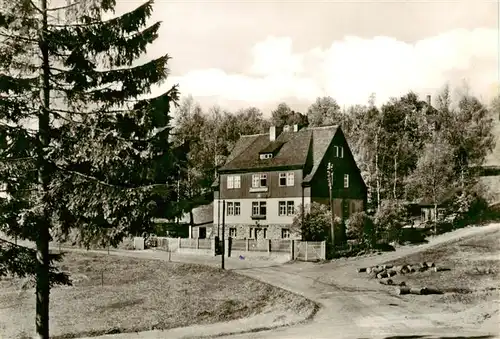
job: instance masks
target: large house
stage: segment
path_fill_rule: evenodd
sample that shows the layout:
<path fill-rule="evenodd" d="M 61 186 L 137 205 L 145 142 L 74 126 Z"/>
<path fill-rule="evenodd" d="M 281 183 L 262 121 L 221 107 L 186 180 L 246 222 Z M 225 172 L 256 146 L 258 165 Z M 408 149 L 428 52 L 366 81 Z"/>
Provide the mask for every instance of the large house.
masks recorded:
<path fill-rule="evenodd" d="M 230 236 L 236 239 L 277 239 L 299 237 L 291 228 L 294 217 L 303 217 L 304 212 L 312 202 L 329 204 L 329 190 L 327 174 L 327 167 L 330 162 L 333 166 L 334 176 L 333 187 L 334 215 L 347 219 L 351 213 L 364 210 L 366 205 L 367 189 L 340 126 L 312 127 L 300 129 L 298 125 L 286 126 L 282 129 L 272 126 L 267 134 L 249 135 L 241 136 L 226 162 L 219 170 L 219 179 L 214 184 L 214 202 L 213 206 L 214 236 L 222 236 L 222 201 L 225 201 L 225 237 Z"/>

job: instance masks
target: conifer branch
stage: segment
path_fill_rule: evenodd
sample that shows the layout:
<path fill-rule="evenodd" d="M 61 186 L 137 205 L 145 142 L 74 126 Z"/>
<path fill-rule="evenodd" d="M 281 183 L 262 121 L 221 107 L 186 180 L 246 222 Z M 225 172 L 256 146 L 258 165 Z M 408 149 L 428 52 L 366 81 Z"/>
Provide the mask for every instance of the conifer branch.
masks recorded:
<path fill-rule="evenodd" d="M 43 15 L 45 13 L 32 1 L 34 0 L 29 0 L 30 3 L 36 11 Z"/>
<path fill-rule="evenodd" d="M 23 36 L 8 34 L 7 34 L 0 32 L 0 37 L 7 39 L 19 40 L 24 41 L 35 44 L 37 43 L 37 40 Z"/>
<path fill-rule="evenodd" d="M 11 241 L 4 239 L 0 237 L 0 242 L 2 243 L 9 244 L 11 246 L 28 250 L 33 250 L 32 248 L 17 244 Z"/>
<path fill-rule="evenodd" d="M 133 31 L 137 26 L 136 17 L 139 18 L 139 23 L 144 23 L 143 18 L 149 17 L 152 11 L 153 0 L 150 0 L 136 8 L 131 12 L 125 14 L 121 16 L 107 20 L 98 20 L 100 19 L 93 20 L 87 16 L 82 16 L 82 21 L 88 20 L 86 22 L 70 24 L 48 24 L 52 27 L 69 28 L 89 28 L 92 26 L 111 27 L 115 27 L 120 25 L 120 21 L 127 22 L 131 26 L 128 31 Z"/>
<path fill-rule="evenodd" d="M 55 165 L 58 169 L 66 173 L 72 174 L 94 182 L 107 187 L 118 189 L 124 191 L 146 190 L 148 189 L 160 187 L 169 187 L 172 185 L 166 184 L 151 184 L 131 187 L 123 186 L 118 185 L 107 182 L 97 178 L 94 176 L 82 173 L 77 171 L 66 169 L 57 165 Z"/>
<path fill-rule="evenodd" d="M 7 157 L 3 157 L 5 158 L 0 158 L 0 162 L 14 162 L 18 161 L 33 160 L 36 158 L 34 157 L 23 157 L 17 158 Z"/>
<path fill-rule="evenodd" d="M 62 10 L 68 9 L 73 7 L 79 4 L 81 2 L 76 2 L 68 5 L 56 7 L 50 8 L 47 9 L 48 12 L 52 12 Z"/>

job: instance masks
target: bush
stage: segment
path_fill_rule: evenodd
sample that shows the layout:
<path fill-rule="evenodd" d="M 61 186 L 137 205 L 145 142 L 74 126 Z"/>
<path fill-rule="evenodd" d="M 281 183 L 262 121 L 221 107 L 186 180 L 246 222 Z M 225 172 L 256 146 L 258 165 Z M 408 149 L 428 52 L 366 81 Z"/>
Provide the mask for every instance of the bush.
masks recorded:
<path fill-rule="evenodd" d="M 331 217 L 329 207 L 325 205 L 317 203 L 312 203 L 308 212 L 304 216 L 304 221 L 302 224 L 302 219 L 299 212 L 294 219 L 293 225 L 292 227 L 294 231 L 301 234 L 302 240 L 309 241 L 322 241 L 330 239 Z M 339 232 L 341 228 L 340 226 L 342 223 L 341 219 L 337 217 L 335 220 L 335 231 L 336 239 L 338 239 Z"/>
<path fill-rule="evenodd" d="M 449 208 L 451 211 L 450 215 L 453 222 L 453 227 L 458 228 L 464 227 L 471 224 L 481 223 L 490 219 L 491 211 L 485 198 L 475 190 L 474 190 L 464 192 L 454 200 Z"/>
<path fill-rule="evenodd" d="M 372 248 L 376 241 L 375 227 L 374 224 L 373 219 L 364 212 L 358 212 L 352 214 L 348 221 L 348 226 L 347 235 L 349 239 L 355 239 L 359 243 Z"/>
<path fill-rule="evenodd" d="M 145 237 L 145 248 L 153 248 L 157 247 L 157 237 L 152 235 L 147 235 L 149 236 Z"/>
<path fill-rule="evenodd" d="M 406 209 L 403 206 L 392 201 L 388 201 L 383 203 L 375 214 L 374 220 L 376 232 L 376 238 L 380 241 L 388 243 L 393 241 L 400 242 L 402 234 L 402 229 L 408 222 L 408 217 Z"/>

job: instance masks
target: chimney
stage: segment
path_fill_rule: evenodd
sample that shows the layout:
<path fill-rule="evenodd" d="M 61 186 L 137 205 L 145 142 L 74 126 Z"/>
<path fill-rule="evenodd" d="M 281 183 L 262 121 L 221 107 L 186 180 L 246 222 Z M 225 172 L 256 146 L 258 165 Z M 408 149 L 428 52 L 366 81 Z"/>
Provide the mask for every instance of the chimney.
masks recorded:
<path fill-rule="evenodd" d="M 276 140 L 278 137 L 282 130 L 283 129 L 275 126 L 271 126 L 269 130 L 269 139 L 271 142 Z"/>
<path fill-rule="evenodd" d="M 276 139 L 276 126 L 271 126 L 269 132 L 270 137 L 270 141 L 275 141 Z"/>
<path fill-rule="evenodd" d="M 431 95 L 427 95 L 426 97 L 427 101 L 426 99 L 428 105 L 431 106 Z"/>

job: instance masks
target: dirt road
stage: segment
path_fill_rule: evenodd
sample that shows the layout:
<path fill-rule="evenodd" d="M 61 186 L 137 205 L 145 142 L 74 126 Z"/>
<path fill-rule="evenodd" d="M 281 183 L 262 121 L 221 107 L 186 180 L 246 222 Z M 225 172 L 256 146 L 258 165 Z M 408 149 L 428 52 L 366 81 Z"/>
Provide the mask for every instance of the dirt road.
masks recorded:
<path fill-rule="evenodd" d="M 263 332 L 238 335 L 230 338 L 348 338 L 410 336 L 448 337 L 489 335 L 500 336 L 498 312 L 499 304 L 492 305 L 490 311 L 497 318 L 480 325 L 470 321 L 464 321 L 464 317 L 469 317 L 473 314 L 459 314 L 433 305 L 432 300 L 433 296 L 420 296 L 428 301 L 424 303 L 413 303 L 389 290 L 376 287 L 365 279 L 352 277 L 356 267 L 364 267 L 377 264 L 421 251 L 440 244 L 458 240 L 487 232 L 494 232 L 500 229 L 500 223 L 483 227 L 463 229 L 431 239 L 428 244 L 402 248 L 397 251 L 373 257 L 357 258 L 337 261 L 321 265 L 314 265 L 303 263 L 266 268 L 254 268 L 238 272 L 305 296 L 323 306 L 310 324 Z"/>
<path fill-rule="evenodd" d="M 375 265 L 409 255 L 442 244 L 467 238 L 479 234 L 499 231 L 500 224 L 492 224 L 487 226 L 465 228 L 429 239 L 429 243 L 423 245 L 402 247 L 393 252 L 385 253 L 381 255 L 337 260 L 326 264 L 298 263 L 288 264 L 260 261 L 243 261 L 233 258 L 226 259 L 226 268 L 304 296 L 320 304 L 321 308 L 313 319 L 305 324 L 259 332 L 228 336 L 223 338 L 280 338 L 284 339 L 303 338 L 397 338 L 450 338 L 482 336 L 482 338 L 500 337 L 498 311 L 500 304 L 489 305 L 486 313 L 493 317 L 484 322 L 471 321 L 471 318 L 486 316 L 482 309 L 473 309 L 460 313 L 432 303 L 432 296 L 418 296 L 423 302 L 415 303 L 395 294 L 392 290 L 382 288 L 362 277 L 353 273 L 357 267 L 364 267 Z M 111 254 L 163 260 L 168 260 L 167 254 L 163 252 L 145 251 L 112 251 Z M 220 257 L 215 258 L 184 255 L 175 255 L 170 258 L 174 261 L 213 265 L 219 265 Z M 165 333 L 145 332 L 136 334 L 126 334 L 106 336 L 106 338 L 163 338 Z M 231 326 L 226 326 L 223 332 L 231 332 Z M 206 335 L 215 335 L 207 327 Z"/>

